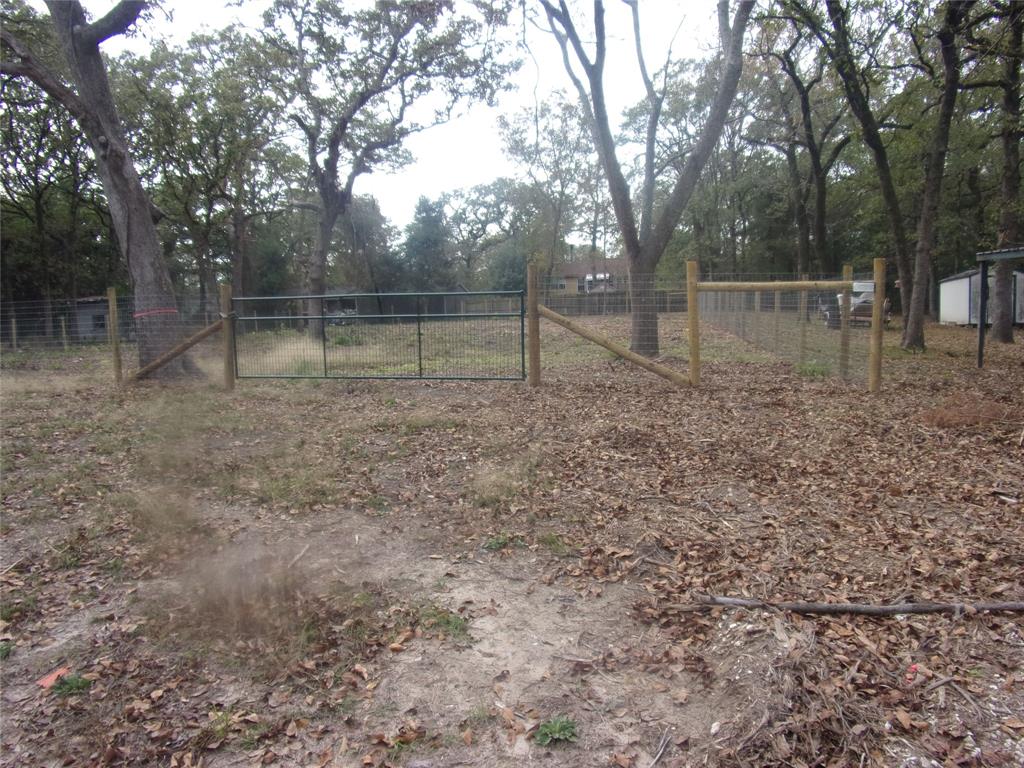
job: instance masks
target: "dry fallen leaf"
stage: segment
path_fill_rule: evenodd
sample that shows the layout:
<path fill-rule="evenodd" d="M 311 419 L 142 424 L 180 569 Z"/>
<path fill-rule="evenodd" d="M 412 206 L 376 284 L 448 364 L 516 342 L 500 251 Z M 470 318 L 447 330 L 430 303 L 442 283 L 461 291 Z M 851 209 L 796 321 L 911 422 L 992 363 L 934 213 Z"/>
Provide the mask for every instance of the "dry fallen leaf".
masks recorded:
<path fill-rule="evenodd" d="M 44 689 L 49 689 L 62 677 L 66 675 L 71 671 L 70 667 L 64 666 L 53 671 L 36 681 L 37 685 Z"/>

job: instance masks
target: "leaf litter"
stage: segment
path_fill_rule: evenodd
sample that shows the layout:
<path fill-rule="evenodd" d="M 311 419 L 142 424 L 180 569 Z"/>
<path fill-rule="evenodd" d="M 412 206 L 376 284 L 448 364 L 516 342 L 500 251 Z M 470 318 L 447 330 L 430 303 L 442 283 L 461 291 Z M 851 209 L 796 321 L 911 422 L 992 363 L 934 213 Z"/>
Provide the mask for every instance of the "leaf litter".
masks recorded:
<path fill-rule="evenodd" d="M 693 605 L 707 593 L 762 601 L 875 602 L 1023 600 L 1022 351 L 998 349 L 982 373 L 964 363 L 969 338 L 935 329 L 934 354 L 888 363 L 886 389 L 877 399 L 833 382 L 801 379 L 786 366 L 710 363 L 702 390 L 680 393 L 628 368 L 582 363 L 548 371 L 541 391 L 492 384 L 246 384 L 230 398 L 207 386 L 185 391 L 148 385 L 114 395 L 89 369 L 50 372 L 60 391 L 27 373 L 4 399 L 3 639 L 14 648 L 2 667 L 5 719 L 2 764 L 230 765 L 512 765 L 543 748 L 532 739 L 538 724 L 562 713 L 579 723 L 579 743 L 546 756 L 551 765 L 668 765 L 1015 765 L 1024 759 L 1024 629 L 1019 615 L 804 616 Z M 91 684 L 78 696 L 57 697 L 34 682 L 65 667 Z M 523 544 L 490 553 L 480 545 L 498 534 Z M 468 623 L 470 640 L 452 638 L 447 615 Z"/>

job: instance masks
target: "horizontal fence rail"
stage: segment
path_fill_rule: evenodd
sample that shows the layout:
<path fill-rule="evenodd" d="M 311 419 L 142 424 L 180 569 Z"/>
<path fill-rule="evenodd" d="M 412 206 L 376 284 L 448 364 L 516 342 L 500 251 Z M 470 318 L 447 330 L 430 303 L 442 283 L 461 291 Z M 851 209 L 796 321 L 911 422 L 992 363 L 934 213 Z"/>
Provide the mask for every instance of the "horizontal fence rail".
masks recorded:
<path fill-rule="evenodd" d="M 520 380 L 525 378 L 524 335 L 525 301 L 523 292 L 341 294 L 274 297 L 237 297 L 233 299 L 235 364 L 238 378 L 436 379 L 495 380 Z"/>

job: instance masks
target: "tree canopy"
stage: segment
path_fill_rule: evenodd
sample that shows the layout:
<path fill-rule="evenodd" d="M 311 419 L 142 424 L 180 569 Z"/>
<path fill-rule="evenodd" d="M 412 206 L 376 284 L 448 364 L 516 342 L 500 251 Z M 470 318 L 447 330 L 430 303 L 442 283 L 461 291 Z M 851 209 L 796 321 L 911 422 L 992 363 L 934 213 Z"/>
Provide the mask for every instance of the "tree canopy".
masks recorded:
<path fill-rule="evenodd" d="M 530 258 L 546 269 L 596 253 L 627 258 L 635 286 L 680 285 L 684 259 L 698 259 L 704 272 L 836 274 L 845 262 L 864 272 L 875 256 L 886 256 L 898 279 L 907 348 L 924 346 L 923 315 L 934 310 L 937 281 L 972 264 L 975 251 L 1020 244 L 1020 81 L 1022 5 L 1008 0 L 879 0 L 873 4 L 826 0 L 719 3 L 717 42 L 695 58 L 646 49 L 646 6 L 627 1 L 632 57 L 612 61 L 601 1 L 589 13 L 559 0 L 531 3 L 379 3 L 357 9 L 311 0 L 275 0 L 254 28 L 227 27 L 175 45 L 160 40 L 161 17 L 139 2 L 119 2 L 94 20 L 76 3 L 49 3 L 49 19 L 19 0 L 2 0 L 2 294 L 5 299 L 53 300 L 97 293 L 113 282 L 173 304 L 174 293 L 195 292 L 212 301 L 217 280 L 231 280 L 239 293 L 518 288 Z M 397 228 L 360 189 L 360 178 L 377 171 L 395 172 L 413 160 L 408 140 L 481 104 L 497 104 L 516 83 L 516 48 L 530 26 L 529 43 L 562 57 L 568 89 L 503 112 L 497 128 L 514 173 L 421 200 L 412 223 Z M 634 296 L 634 350 L 657 354 L 656 314 L 642 293 Z M 608 70 L 633 72 L 639 98 L 620 115 L 610 112 L 605 91 Z M 102 42 L 142 24 L 155 34 L 147 50 L 110 56 L 99 53 Z M 998 307 L 1008 304 L 1006 268 L 995 290 Z M 1013 339 L 1006 312 L 996 321 L 998 338 Z"/>

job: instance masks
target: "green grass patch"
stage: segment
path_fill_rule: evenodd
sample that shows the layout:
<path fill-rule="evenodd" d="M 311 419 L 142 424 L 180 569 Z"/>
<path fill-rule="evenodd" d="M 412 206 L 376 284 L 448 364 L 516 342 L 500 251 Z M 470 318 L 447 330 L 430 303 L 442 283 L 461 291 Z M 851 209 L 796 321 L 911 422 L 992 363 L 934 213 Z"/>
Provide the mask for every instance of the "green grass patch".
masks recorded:
<path fill-rule="evenodd" d="M 466 618 L 458 614 L 438 606 L 427 606 L 420 611 L 420 620 L 424 629 L 441 633 L 447 637 L 457 642 L 467 642 L 472 639 L 469 634 L 469 623 Z"/>
<path fill-rule="evenodd" d="M 535 737 L 536 743 L 542 746 L 546 746 L 554 744 L 564 744 L 578 741 L 577 722 L 565 716 L 558 716 L 542 723 L 538 728 Z"/>
<path fill-rule="evenodd" d="M 12 654 L 15 647 L 14 643 L 10 641 L 0 641 L 0 660 L 5 660 Z"/>
<path fill-rule="evenodd" d="M 7 622 L 13 622 L 24 618 L 34 612 L 37 606 L 37 598 L 33 595 L 25 595 L 14 597 L 9 601 L 0 606 L 0 620 Z"/>
<path fill-rule="evenodd" d="M 54 685 L 52 689 L 55 694 L 62 696 L 70 696 L 82 694 L 91 687 L 92 681 L 75 674 L 62 676 Z"/>
<path fill-rule="evenodd" d="M 826 364 L 812 360 L 799 363 L 794 367 L 795 372 L 802 377 L 814 379 L 825 378 L 831 375 L 831 367 Z"/>
<path fill-rule="evenodd" d="M 364 339 L 359 335 L 346 330 L 339 330 L 331 333 L 329 338 L 332 344 L 343 347 L 360 346 L 365 343 Z"/>
<path fill-rule="evenodd" d="M 503 550 L 511 546 L 522 546 L 524 543 L 523 538 L 503 532 L 492 536 L 485 540 L 482 546 L 485 550 L 495 552 Z"/>
<path fill-rule="evenodd" d="M 568 554 L 569 548 L 561 537 L 555 533 L 547 533 L 537 537 L 537 543 L 545 547 L 555 554 L 561 556 Z"/>

